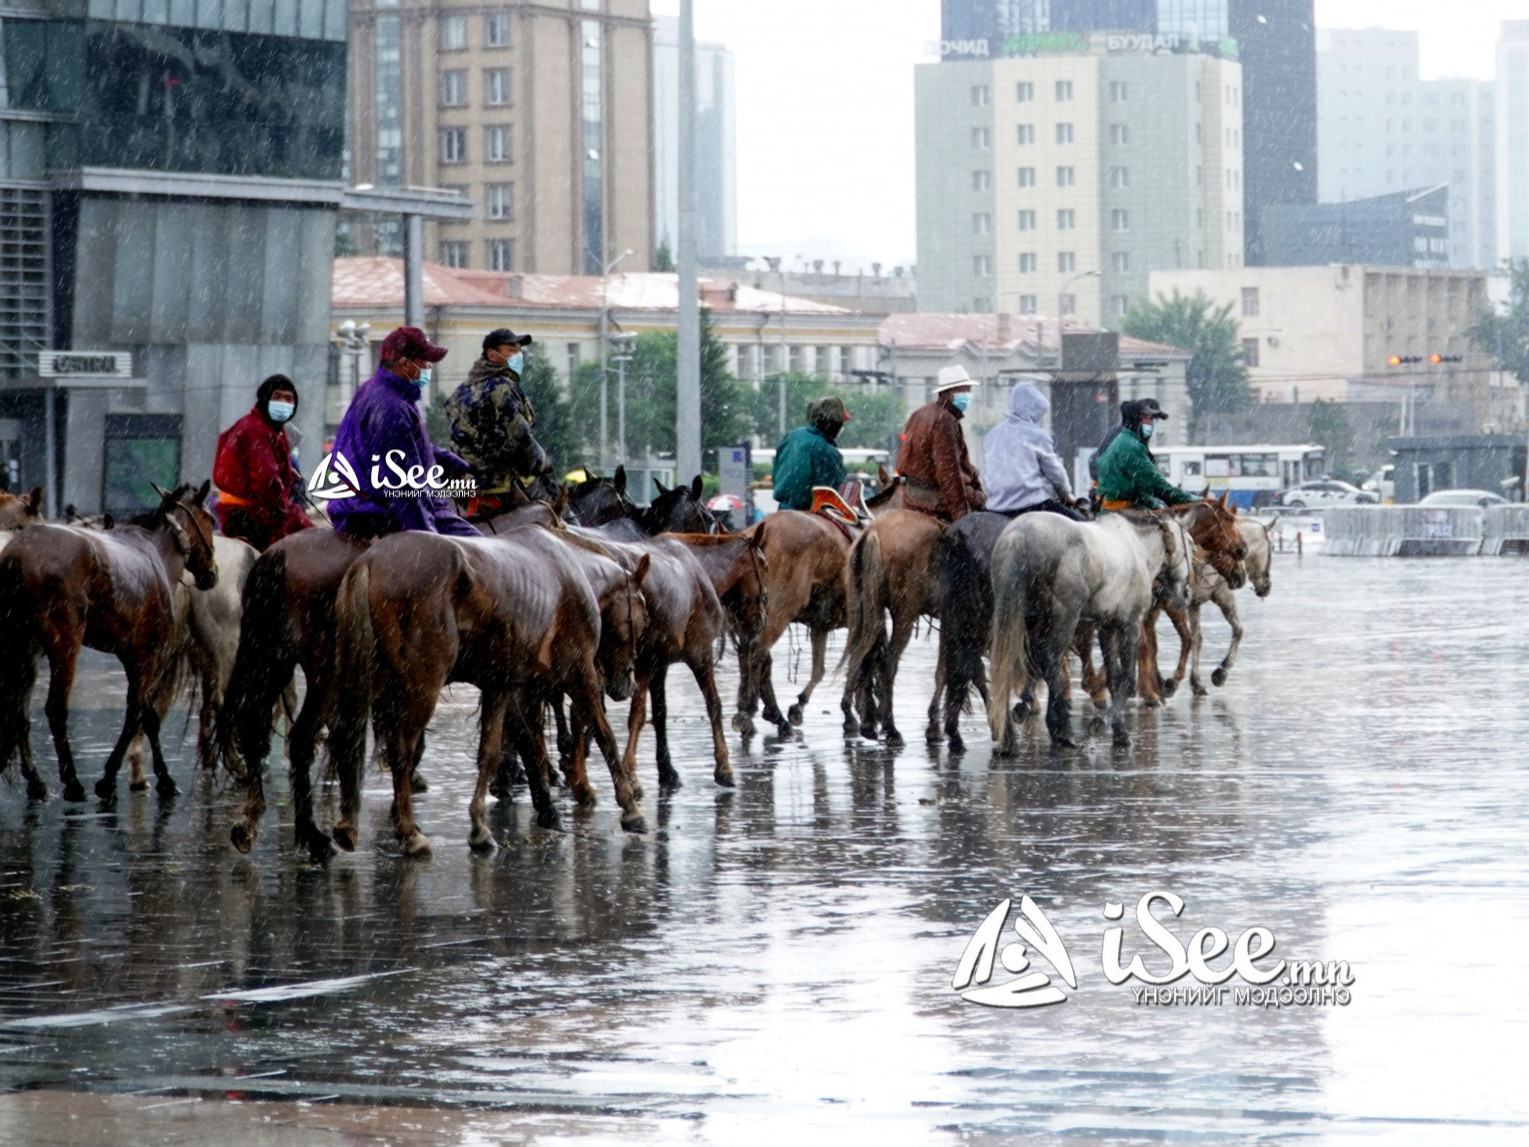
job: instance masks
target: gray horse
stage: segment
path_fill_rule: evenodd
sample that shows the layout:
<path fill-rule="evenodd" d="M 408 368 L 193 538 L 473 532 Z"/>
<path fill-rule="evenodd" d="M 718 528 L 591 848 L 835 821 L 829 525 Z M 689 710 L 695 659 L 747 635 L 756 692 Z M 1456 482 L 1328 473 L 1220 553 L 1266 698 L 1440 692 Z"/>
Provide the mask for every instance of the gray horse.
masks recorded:
<path fill-rule="evenodd" d="M 992 677 L 988 710 L 990 729 L 1002 755 L 1012 754 L 1017 746 L 1010 697 L 1027 689 L 1032 669 L 1048 686 L 1047 727 L 1054 745 L 1069 746 L 1071 709 L 1066 657 L 1080 621 L 1097 626 L 1110 690 L 1110 720 L 1116 746 L 1131 743 L 1124 721 L 1124 704 L 1133 691 L 1141 626 L 1157 588 L 1159 601 L 1173 608 L 1187 608 L 1192 542 L 1174 518 L 1115 512 L 1093 522 L 1076 522 L 1052 513 L 1023 514 L 1004 530 L 995 547 L 992 566 L 994 616 L 990 657 Z"/>

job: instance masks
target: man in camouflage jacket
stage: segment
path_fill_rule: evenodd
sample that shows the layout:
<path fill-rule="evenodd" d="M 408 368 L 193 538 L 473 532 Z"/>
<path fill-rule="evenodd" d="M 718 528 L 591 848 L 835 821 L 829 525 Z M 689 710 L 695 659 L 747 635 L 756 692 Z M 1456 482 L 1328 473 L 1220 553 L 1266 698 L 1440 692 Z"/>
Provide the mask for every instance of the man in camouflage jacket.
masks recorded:
<path fill-rule="evenodd" d="M 519 384 L 524 365 L 523 347 L 533 342 L 530 335 L 518 335 L 507 329 L 498 329 L 485 336 L 482 355 L 474 363 L 467 377 L 446 402 L 454 449 L 468 463 L 478 481 L 479 496 L 507 493 L 518 478 L 528 482 L 551 471 L 551 461 L 532 433 L 535 422 L 534 406 Z"/>

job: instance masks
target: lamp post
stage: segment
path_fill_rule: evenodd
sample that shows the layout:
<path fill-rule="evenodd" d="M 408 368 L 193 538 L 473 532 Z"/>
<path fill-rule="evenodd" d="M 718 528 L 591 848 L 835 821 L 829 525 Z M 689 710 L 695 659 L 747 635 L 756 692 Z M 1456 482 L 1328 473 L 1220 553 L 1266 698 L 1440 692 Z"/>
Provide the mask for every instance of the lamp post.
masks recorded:
<path fill-rule="evenodd" d="M 338 325 L 337 332 L 341 353 L 349 360 L 348 368 L 344 370 L 339 381 L 343 408 L 348 406 L 359 386 L 360 360 L 369 347 L 370 324 L 358 324 L 348 319 Z"/>
<path fill-rule="evenodd" d="M 627 461 L 625 368 L 627 363 L 632 361 L 636 338 L 636 334 L 619 334 L 610 339 L 617 352 L 612 356 L 618 370 L 618 385 L 616 463 L 623 466 Z"/>
<path fill-rule="evenodd" d="M 608 397 L 608 372 L 606 362 L 606 347 L 609 309 L 608 304 L 608 280 L 610 272 L 623 260 L 633 254 L 632 249 L 626 249 L 602 267 L 602 280 L 599 337 L 600 387 L 600 464 L 602 473 L 609 472 Z"/>
<path fill-rule="evenodd" d="M 1079 273 L 1064 281 L 1058 295 L 1057 321 L 1058 325 L 1058 374 L 1063 370 L 1065 365 L 1064 354 L 1065 340 L 1064 336 L 1063 305 L 1070 286 L 1081 279 L 1100 276 L 1101 272 L 1096 269 Z"/>

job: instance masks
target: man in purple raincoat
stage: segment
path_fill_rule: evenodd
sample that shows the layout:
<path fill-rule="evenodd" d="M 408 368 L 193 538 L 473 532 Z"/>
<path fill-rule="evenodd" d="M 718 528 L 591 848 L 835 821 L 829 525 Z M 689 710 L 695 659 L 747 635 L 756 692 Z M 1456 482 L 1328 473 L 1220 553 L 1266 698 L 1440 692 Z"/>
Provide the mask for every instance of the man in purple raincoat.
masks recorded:
<path fill-rule="evenodd" d="M 355 490 L 353 495 L 329 502 L 328 513 L 337 530 L 355 537 L 370 539 L 402 531 L 417 530 L 472 537 L 482 535 L 455 512 L 439 492 L 470 473 L 462 458 L 431 443 L 418 405 L 424 385 L 430 381 L 433 366 L 447 355 L 447 349 L 431 344 L 419 328 L 401 327 L 390 333 L 382 343 L 379 369 L 357 392 L 338 428 L 331 457 L 315 476 L 315 485 L 331 482 Z"/>

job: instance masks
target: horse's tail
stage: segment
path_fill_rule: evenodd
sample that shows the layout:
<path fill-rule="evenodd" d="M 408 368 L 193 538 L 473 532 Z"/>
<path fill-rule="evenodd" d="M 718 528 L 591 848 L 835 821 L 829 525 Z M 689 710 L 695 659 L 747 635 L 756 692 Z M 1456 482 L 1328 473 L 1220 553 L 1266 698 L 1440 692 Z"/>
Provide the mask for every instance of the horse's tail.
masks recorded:
<path fill-rule="evenodd" d="M 867 664 L 886 642 L 883 616 L 888 605 L 885 591 L 887 576 L 880 536 L 873 530 L 868 530 L 854 543 L 849 555 L 848 584 L 846 588 L 846 604 L 848 636 L 841 664 L 846 670 L 846 681 L 851 688 L 871 669 Z"/>
<path fill-rule="evenodd" d="M 1014 693 L 1024 687 L 1028 679 L 1027 617 L 1031 575 L 1026 562 L 1018 557 L 1008 560 L 1001 549 L 995 556 L 992 566 L 992 609 L 988 719 L 994 741 L 1002 744 L 1009 716 L 1010 701 Z"/>
<path fill-rule="evenodd" d="M 364 558 L 351 565 L 340 585 L 336 605 L 336 660 L 334 713 L 328 740 L 331 770 L 341 779 L 354 778 L 357 786 L 365 761 L 366 731 L 371 708 L 375 667 L 376 643 L 370 604 L 370 565 Z"/>
<path fill-rule="evenodd" d="M 238 644 L 233 667 L 216 720 L 217 752 L 232 772 L 238 760 L 246 773 L 259 767 L 269 752 L 275 705 L 290 683 L 297 660 L 296 637 L 286 616 L 286 554 L 278 548 L 262 554 L 251 567 L 244 587 Z"/>
<path fill-rule="evenodd" d="M 983 679 L 982 656 L 989 642 L 993 610 L 991 577 L 977 557 L 971 538 L 962 530 L 946 530 L 937 541 L 936 560 L 941 617 L 940 636 L 945 674 L 946 713 L 958 713 L 965 708 L 970 687 Z"/>
<path fill-rule="evenodd" d="M 35 672 L 36 648 L 28 619 L 36 614 L 35 606 L 28 597 L 19 560 L 13 555 L 8 559 L 0 552 L 0 645 L 6 652 L 0 659 L 0 773 L 4 773 L 26 732 L 27 714 Z"/>

